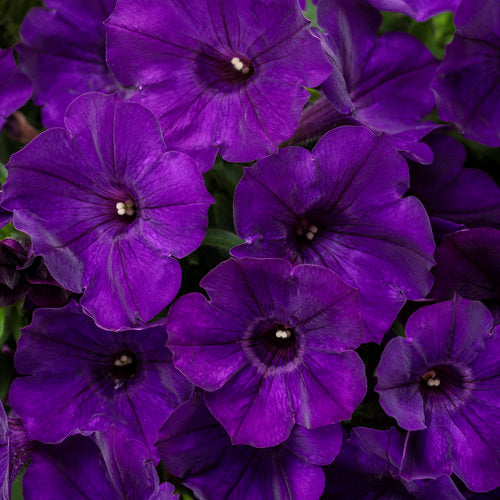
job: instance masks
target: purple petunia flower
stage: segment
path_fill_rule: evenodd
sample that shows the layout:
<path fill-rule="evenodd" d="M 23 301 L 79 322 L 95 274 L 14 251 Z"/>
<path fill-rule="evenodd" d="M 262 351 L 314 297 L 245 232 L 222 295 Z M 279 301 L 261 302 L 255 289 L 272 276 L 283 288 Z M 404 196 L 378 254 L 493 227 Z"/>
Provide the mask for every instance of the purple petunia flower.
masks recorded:
<path fill-rule="evenodd" d="M 462 0 L 454 18 L 456 29 L 453 41 L 447 46 L 444 58 L 431 85 L 436 95 L 438 114 L 442 120 L 453 122 L 466 137 L 493 147 L 500 146 L 500 80 L 499 73 L 500 47 L 500 3 L 496 0 Z"/>
<path fill-rule="evenodd" d="M 416 300 L 426 296 L 434 279 L 429 271 L 433 264 L 434 245 L 428 217 L 420 201 L 413 197 L 402 198 L 409 185 L 408 165 L 383 136 L 377 136 L 364 127 L 342 127 L 329 132 L 321 139 L 311 153 L 303 148 L 283 148 L 277 156 L 265 158 L 246 170 L 236 189 L 234 201 L 235 224 L 238 234 L 248 243 L 231 249 L 232 256 L 283 257 L 294 263 L 316 264 L 331 268 L 349 284 L 359 289 L 361 310 L 367 332 L 366 341 L 380 341 L 407 299 Z"/>
<path fill-rule="evenodd" d="M 170 415 L 160 432 L 157 446 L 168 471 L 182 479 L 183 483 L 190 488 L 200 500 L 217 500 L 223 498 L 227 500 L 252 500 L 258 498 L 264 500 L 318 500 L 323 492 L 325 481 L 324 474 L 320 466 L 330 464 L 339 451 L 342 441 L 342 430 L 339 424 L 309 430 L 299 425 L 294 427 L 289 438 L 282 444 L 273 448 L 257 449 L 250 446 L 232 446 L 229 436 L 209 412 L 201 395 L 195 395 L 180 406 Z"/>
<path fill-rule="evenodd" d="M 400 426 L 410 431 L 407 435 L 401 469 L 401 476 L 408 480 L 431 478 L 454 472 L 472 491 L 487 491 L 500 486 L 500 365 L 500 326 L 492 330 L 492 316 L 483 304 L 458 297 L 453 300 L 423 307 L 411 316 L 406 325 L 406 338 L 398 337 L 391 340 L 383 352 L 377 372 L 378 382 L 375 389 L 380 395 L 380 402 L 385 411 L 396 419 Z"/>
<path fill-rule="evenodd" d="M 65 305 L 72 294 L 61 287 L 51 276 L 40 257 L 34 257 L 30 243 L 8 238 L 0 241 L 0 306 L 4 307 L 15 303 L 27 295 L 36 307 L 59 307 Z"/>
<path fill-rule="evenodd" d="M 152 325 L 148 328 L 116 333 L 100 330 L 89 317 L 83 314 L 74 301 L 62 309 L 41 309 L 34 312 L 32 324 L 23 329 L 15 357 L 15 368 L 23 377 L 15 379 L 11 387 L 9 398 L 11 405 L 23 420 L 29 439 L 49 443 L 58 443 L 71 434 L 105 431 L 113 424 L 129 438 L 138 440 L 150 447 L 156 440 L 158 430 L 172 410 L 190 395 L 193 386 L 172 366 L 170 351 L 165 347 L 166 335 L 163 324 Z"/>
<path fill-rule="evenodd" d="M 483 301 L 489 308 L 494 317 L 494 324 L 500 324 L 500 230 L 485 228 L 477 228 L 469 230 L 462 231 L 446 236 L 436 251 L 436 265 L 432 271 L 436 278 L 434 286 L 429 296 L 439 300 L 451 299 L 456 293 L 468 299 Z"/>
<path fill-rule="evenodd" d="M 41 134 L 10 159 L 2 204 L 14 213 L 14 225 L 31 236 L 35 254 L 42 255 L 49 272 L 65 288 L 78 293 L 85 289 L 81 302 L 85 311 L 93 317 L 99 326 L 110 329 L 118 329 L 142 324 L 155 316 L 176 296 L 180 285 L 181 270 L 176 258 L 184 257 L 199 246 L 206 232 L 208 207 L 213 200 L 206 190 L 201 174 L 193 161 L 183 153 L 167 152 L 158 123 L 151 113 L 139 104 L 121 101 L 116 95 L 90 93 L 80 97 L 71 104 L 66 115 L 67 130 L 59 128 L 51 129 Z"/>
<path fill-rule="evenodd" d="M 92 438 L 80 436 L 74 436 L 57 445 L 46 445 L 34 443 L 30 462 L 23 478 L 23 493 L 26 500 L 48 498 L 52 500 L 89 499 L 123 500 L 127 499 L 142 500 L 178 500 L 178 495 L 173 496 L 174 486 L 168 483 L 158 484 L 158 477 L 153 464 L 149 459 L 149 452 L 140 442 L 126 439 L 124 435 L 115 429 L 110 429 L 106 434 L 97 434 Z"/>
<path fill-rule="evenodd" d="M 416 19 L 417 21 L 422 22 L 433 16 L 446 11 L 454 12 L 459 4 L 461 0 L 368 0 L 373 6 L 381 10 L 399 12 L 403 13 Z"/>
<path fill-rule="evenodd" d="M 421 42 L 408 34 L 392 32 L 381 36 L 376 35 L 383 17 L 364 0 L 322 0 L 318 9 L 318 23 L 327 32 L 324 36 L 324 47 L 334 67 L 332 74 L 321 86 L 325 96 L 305 110 L 298 129 L 292 139 L 294 143 L 317 136 L 337 126 L 348 123 L 365 125 L 373 130 L 387 133 L 394 147 L 416 161 L 427 163 L 432 162 L 432 151 L 425 145 L 417 142 L 438 125 L 428 122 L 422 123 L 423 118 L 432 111 L 435 101 L 434 96 L 429 87 L 438 62 Z"/>
<path fill-rule="evenodd" d="M 194 293 L 182 296 L 171 306 L 167 320 L 168 346 L 174 354 L 174 365 L 194 383 L 208 392 L 205 397 L 209 409 L 230 435 L 234 444 L 249 444 L 259 447 L 277 446 L 288 438 L 295 423 L 312 429 L 348 419 L 366 393 L 366 382 L 363 364 L 354 350 L 363 341 L 363 331 L 356 292 L 330 270 L 316 266 L 292 266 L 283 259 L 242 259 L 226 261 L 210 272 L 200 283 L 212 299 L 208 302 L 202 294 Z"/>
<path fill-rule="evenodd" d="M 48 8 L 36 7 L 30 10 L 24 20 L 20 30 L 22 42 L 15 48 L 19 53 L 19 60 L 23 71 L 30 76 L 34 85 L 34 100 L 37 105 L 42 106 L 42 121 L 46 127 L 64 126 L 64 114 L 69 104 L 78 96 L 89 91 L 97 91 L 111 93 L 119 89 L 119 85 L 114 79 L 107 66 L 105 56 L 105 30 L 103 22 L 113 11 L 116 0 L 44 0 Z"/>
<path fill-rule="evenodd" d="M 305 88 L 319 85 L 329 74 L 331 67 L 321 49 L 320 41 L 308 29 L 308 23 L 295 0 L 205 0 L 197 2 L 195 10 L 187 3 L 164 0 L 153 2 L 138 2 L 134 0 L 119 0 L 115 10 L 107 23 L 107 45 L 109 66 L 121 84 L 140 88 L 134 98 L 148 106 L 159 117 L 166 140 L 173 148 L 187 152 L 198 160 L 203 171 L 210 169 L 217 151 L 228 161 L 243 162 L 254 160 L 277 150 L 279 144 L 290 137 L 298 124 L 301 111 L 310 96 Z"/>
<path fill-rule="evenodd" d="M 2 69 L 0 76 L 0 130 L 1 130 L 8 116 L 16 111 L 26 103 L 30 97 L 32 92 L 32 86 L 29 78 L 20 71 L 15 62 L 12 49 L 2 49 L 0 52 L 0 66 Z"/>
<path fill-rule="evenodd" d="M 434 480 L 427 480 L 407 481 L 400 477 L 400 466 L 404 448 L 404 438 L 394 427 L 387 431 L 358 427 L 352 430 L 349 439 L 345 439 L 342 449 L 332 465 L 326 469 L 326 497 L 338 500 L 369 500 L 386 499 L 409 500 L 413 499 L 426 500 L 465 500 L 449 476 L 441 476 Z"/>
<path fill-rule="evenodd" d="M 440 134 L 431 134 L 423 140 L 434 151 L 434 162 L 428 166 L 417 164 L 411 165 L 410 172 L 410 192 L 422 201 L 429 215 L 436 239 L 440 240 L 444 235 L 467 227 L 488 226 L 500 229 L 500 188 L 493 179 L 481 170 L 470 168 L 462 168 L 466 158 L 466 151 L 462 144 L 451 137 Z"/>

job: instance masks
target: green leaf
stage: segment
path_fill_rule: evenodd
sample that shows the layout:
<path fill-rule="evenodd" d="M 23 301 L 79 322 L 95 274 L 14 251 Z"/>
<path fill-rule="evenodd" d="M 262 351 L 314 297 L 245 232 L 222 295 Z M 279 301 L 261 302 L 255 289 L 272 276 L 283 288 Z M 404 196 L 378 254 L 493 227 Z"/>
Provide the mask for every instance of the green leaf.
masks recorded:
<path fill-rule="evenodd" d="M 210 228 L 202 244 L 206 246 L 210 246 L 224 249 L 224 250 L 228 251 L 235 246 L 245 242 L 232 232 L 221 229 L 214 228 Z"/>
<path fill-rule="evenodd" d="M 393 324 L 391 328 L 392 331 L 397 335 L 403 337 L 405 337 L 405 329 L 402 323 L 398 320 L 396 320 Z"/>
<path fill-rule="evenodd" d="M 11 496 L 11 500 L 22 500 L 24 499 L 23 494 L 22 482 L 27 466 L 26 464 L 21 470 L 14 480 L 12 486 Z"/>
<path fill-rule="evenodd" d="M 309 19 L 311 21 L 311 25 L 315 27 L 319 26 L 318 25 L 317 20 L 317 6 L 312 4 L 312 0 L 307 0 L 306 9 L 304 13 L 305 17 Z"/>

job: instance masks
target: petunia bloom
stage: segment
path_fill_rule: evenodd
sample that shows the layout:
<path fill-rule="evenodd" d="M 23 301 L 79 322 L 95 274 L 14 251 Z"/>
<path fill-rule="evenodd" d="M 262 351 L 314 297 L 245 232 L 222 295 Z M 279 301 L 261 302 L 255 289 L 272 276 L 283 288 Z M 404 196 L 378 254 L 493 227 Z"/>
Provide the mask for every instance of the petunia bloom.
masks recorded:
<path fill-rule="evenodd" d="M 85 92 L 96 91 L 111 93 L 119 89 L 119 85 L 114 79 L 107 66 L 105 56 L 105 30 L 103 22 L 113 11 L 116 0 L 45 0 L 46 7 L 33 7 L 26 16 L 20 29 L 21 42 L 16 48 L 22 70 L 34 81 L 34 103 L 42 107 L 42 121 L 46 127 L 64 126 L 64 114 L 69 104 L 77 97 Z"/>
<path fill-rule="evenodd" d="M 404 159 L 396 153 L 384 136 L 377 136 L 364 127 L 339 127 L 322 137 L 311 153 L 305 149 L 294 147 L 282 149 L 279 154 L 258 161 L 253 167 L 247 168 L 235 191 L 234 208 L 236 230 L 246 243 L 231 250 L 234 257 L 282 257 L 296 264 L 315 264 L 331 268 L 349 284 L 359 289 L 361 310 L 367 332 L 366 341 L 380 342 L 407 299 L 416 300 L 425 297 L 431 288 L 434 245 L 428 217 L 420 201 L 413 197 L 402 198 L 409 185 L 408 167 Z"/>
<path fill-rule="evenodd" d="M 23 495 L 26 500 L 48 498 L 52 500 L 89 499 L 123 500 L 127 499 L 142 500 L 178 500 L 178 496 L 173 494 L 174 487 L 168 483 L 159 484 L 158 475 L 150 459 L 148 449 L 138 442 L 126 439 L 124 435 L 115 429 L 110 429 L 106 434 L 99 433 L 91 437 L 74 436 L 57 445 L 46 445 L 34 442 L 29 464 L 23 478 Z"/>
<path fill-rule="evenodd" d="M 461 0 L 368 0 L 373 6 L 381 10 L 398 12 L 403 13 L 416 19 L 417 21 L 422 22 L 440 13 L 447 11 L 454 12 L 459 4 Z"/>
<path fill-rule="evenodd" d="M 436 278 L 434 286 L 430 293 L 431 297 L 440 300 L 452 299 L 455 293 L 472 300 L 481 300 L 488 306 L 493 315 L 495 324 L 500 324 L 500 230 L 487 228 L 477 228 L 461 231 L 446 236 L 435 252 L 436 264 L 432 271 Z"/>
<path fill-rule="evenodd" d="M 422 201 L 429 215 L 436 240 L 440 241 L 444 235 L 468 227 L 482 227 L 486 226 L 500 229 L 500 188 L 488 174 L 478 169 L 470 168 L 462 168 L 466 158 L 466 151 L 463 145 L 455 139 L 446 135 L 434 133 L 424 138 L 424 143 L 430 146 L 434 154 L 434 160 L 431 165 L 411 164 L 410 169 L 410 193 Z"/>
<path fill-rule="evenodd" d="M 408 480 L 436 478 L 443 474 L 455 473 L 473 491 L 485 492 L 500 486 L 500 366 L 500 327 L 493 328 L 492 316 L 486 307 L 479 302 L 457 297 L 453 300 L 423 307 L 411 316 L 406 325 L 406 338 L 398 337 L 391 340 L 383 352 L 377 372 L 378 382 L 375 389 L 380 395 L 380 403 L 386 412 L 395 418 L 401 427 L 408 430 L 401 467 L 401 476 Z"/>
<path fill-rule="evenodd" d="M 209 409 L 226 430 L 234 444 L 249 444 L 259 447 L 275 446 L 288 439 L 295 423 L 311 429 L 349 419 L 367 391 L 363 363 L 354 351 L 364 339 L 356 291 L 347 285 L 332 271 L 318 266 L 292 266 L 283 259 L 242 259 L 223 262 L 202 279 L 201 285 L 212 299 L 208 302 L 202 294 L 194 293 L 182 296 L 170 308 L 167 320 L 168 344 L 174 355 L 173 364 L 196 385 L 207 391 L 205 398 Z"/>
<path fill-rule="evenodd" d="M 446 48 L 445 55 L 432 84 L 436 97 L 438 114 L 442 120 L 454 123 L 466 137 L 492 147 L 500 147 L 500 82 L 499 73 L 500 47 L 500 3 L 496 0 L 462 0 L 454 17 L 456 29 L 454 39 Z"/>
<path fill-rule="evenodd" d="M 49 272 L 64 288 L 83 295 L 81 303 L 85 311 L 93 317 L 99 326 L 116 330 L 141 324 L 153 318 L 176 296 L 180 285 L 181 271 L 177 258 L 185 257 L 199 246 L 206 232 L 208 207 L 213 199 L 207 192 L 201 174 L 192 159 L 181 153 L 166 151 L 158 123 L 152 113 L 139 104 L 121 101 L 116 95 L 89 93 L 80 97 L 71 104 L 66 115 L 66 130 L 61 128 L 50 129 L 39 135 L 21 151 L 12 156 L 7 166 L 9 173 L 3 192 L 3 206 L 14 213 L 14 225 L 31 236 L 35 255 L 42 255 Z"/>
<path fill-rule="evenodd" d="M 115 333 L 99 329 L 90 318 L 82 313 L 74 301 L 61 309 L 40 309 L 34 312 L 32 324 L 22 330 L 15 357 L 15 368 L 21 377 L 15 379 L 10 389 L 9 400 L 15 411 L 23 420 L 29 440 L 36 440 L 46 443 L 58 443 L 71 434 L 105 431 L 113 425 L 130 439 L 138 440 L 150 447 L 156 440 L 158 430 L 172 410 L 191 395 L 192 386 L 172 365 L 170 351 L 165 347 L 166 337 L 164 324 L 153 325 L 147 328 Z"/>
<path fill-rule="evenodd" d="M 386 431 L 360 427 L 356 427 L 351 431 L 349 439 L 345 439 L 341 451 L 332 465 L 326 468 L 326 484 L 325 497 L 339 500 L 367 500 L 386 499 L 409 500 L 413 499 L 426 500 L 465 500 L 449 476 L 441 476 L 434 480 L 425 480 L 407 481 L 400 477 L 400 466 L 404 448 L 404 436 L 394 428 Z"/>
<path fill-rule="evenodd" d="M 12 49 L 2 49 L 0 52 L 0 66 L 2 70 L 0 74 L 0 130 L 1 130 L 8 116 L 16 111 L 26 103 L 30 97 L 32 92 L 32 86 L 29 79 L 16 65 Z"/>
<path fill-rule="evenodd" d="M 232 446 L 229 436 L 208 410 L 201 395 L 194 395 L 191 399 L 182 404 L 172 413 L 159 433 L 158 449 L 168 471 L 182 479 L 183 484 L 192 489 L 198 499 L 203 500 L 252 500 L 258 498 L 264 500 L 319 500 L 324 488 L 325 478 L 321 466 L 330 464 L 339 451 L 342 441 L 342 432 L 340 423 L 310 430 L 298 425 L 294 427 L 289 438 L 284 443 L 272 448 L 257 449 L 250 446 Z"/>
<path fill-rule="evenodd" d="M 276 151 L 280 143 L 290 137 L 298 124 L 302 109 L 310 95 L 304 87 L 316 87 L 329 75 L 331 68 L 322 50 L 319 39 L 311 33 L 296 0 L 241 0 L 205 0 L 197 2 L 195 9 L 189 3 L 164 0 L 153 2 L 138 2 L 134 0 L 119 0 L 115 10 L 107 22 L 107 56 L 111 70 L 122 85 L 140 88 L 134 98 L 149 107 L 159 118 L 167 143 L 175 149 L 187 152 L 199 161 L 203 172 L 211 168 L 218 149 L 224 159 L 234 162 L 251 161 Z"/>
<path fill-rule="evenodd" d="M 313 138 L 337 126 L 348 123 L 365 125 L 378 132 L 385 132 L 395 148 L 416 161 L 427 163 L 432 162 L 432 153 L 428 146 L 417 141 L 438 126 L 434 123 L 421 121 L 433 110 L 435 99 L 429 87 L 438 63 L 427 48 L 417 39 L 406 33 L 393 32 L 378 36 L 377 32 L 382 21 L 381 14 L 364 0 L 321 0 L 318 9 L 318 23 L 326 32 L 323 37 L 324 47 L 333 65 L 333 72 L 321 87 L 325 95 L 306 109 L 292 141 Z"/>

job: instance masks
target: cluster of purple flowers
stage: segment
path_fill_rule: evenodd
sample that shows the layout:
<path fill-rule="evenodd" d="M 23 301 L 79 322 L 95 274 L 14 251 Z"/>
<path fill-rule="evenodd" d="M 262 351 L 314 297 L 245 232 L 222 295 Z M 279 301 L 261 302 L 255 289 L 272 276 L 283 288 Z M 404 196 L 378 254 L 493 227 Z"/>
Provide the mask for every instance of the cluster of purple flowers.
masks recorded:
<path fill-rule="evenodd" d="M 500 146 L 500 4 L 498 0 L 330 0 L 317 1 L 317 27 L 311 27 L 298 0 L 45 0 L 45 7 L 33 7 L 24 18 L 16 48 L 0 50 L 0 126 L 32 96 L 47 129 L 10 157 L 1 195 L 2 223 L 13 222 L 13 236 L 0 240 L 0 307 L 23 301 L 30 320 L 13 347 L 16 375 L 0 413 L 0 500 L 9 500 L 15 479 L 21 476 L 24 499 L 113 499 L 162 500 L 178 498 L 218 499 L 430 499 L 498 498 L 500 494 L 500 187 L 484 170 L 466 167 L 465 138 L 490 148 Z M 201 247 L 214 225 L 214 208 L 220 204 L 208 181 L 214 164 L 247 163 L 234 191 L 231 219 L 235 232 L 220 263 L 189 287 L 186 259 Z M 390 31 L 380 35 L 381 10 L 398 12 L 422 21 L 445 11 L 454 11 L 455 34 L 441 62 L 412 34 Z"/>

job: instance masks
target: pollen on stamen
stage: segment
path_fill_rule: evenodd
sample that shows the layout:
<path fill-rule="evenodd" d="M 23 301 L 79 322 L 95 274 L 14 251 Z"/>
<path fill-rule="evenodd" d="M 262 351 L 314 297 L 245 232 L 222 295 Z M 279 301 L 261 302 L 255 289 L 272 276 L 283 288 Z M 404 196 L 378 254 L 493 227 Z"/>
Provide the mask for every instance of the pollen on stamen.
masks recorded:
<path fill-rule="evenodd" d="M 133 216 L 135 213 L 135 205 L 133 200 L 129 199 L 128 199 L 124 202 L 117 202 L 116 204 L 116 208 L 118 215 L 124 216 L 122 215 Z"/>
<path fill-rule="evenodd" d="M 292 334 L 291 330 L 289 329 L 279 329 L 275 332 L 275 336 L 278 338 L 284 338 L 282 339 L 290 338 Z"/>
<path fill-rule="evenodd" d="M 120 358 L 115 359 L 114 364 L 116 366 L 127 366 L 133 363 L 133 361 L 131 357 L 128 355 L 124 354 L 120 356 Z"/>
<path fill-rule="evenodd" d="M 247 74 L 250 70 L 250 68 L 243 63 L 239 57 L 234 57 L 231 59 L 231 63 L 236 70 L 242 72 L 240 73 Z"/>
<path fill-rule="evenodd" d="M 429 387 L 438 387 L 440 384 L 440 380 L 437 376 L 435 370 L 429 370 L 429 371 L 425 373 L 422 377 L 422 379 L 426 382 Z"/>

